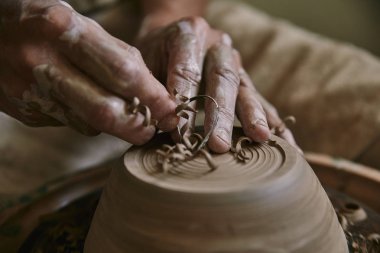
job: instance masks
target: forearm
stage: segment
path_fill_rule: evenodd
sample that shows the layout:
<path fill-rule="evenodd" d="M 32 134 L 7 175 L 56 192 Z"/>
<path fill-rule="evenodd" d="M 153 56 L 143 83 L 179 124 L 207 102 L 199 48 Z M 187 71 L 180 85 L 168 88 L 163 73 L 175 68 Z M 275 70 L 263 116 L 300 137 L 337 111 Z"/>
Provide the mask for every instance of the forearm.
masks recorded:
<path fill-rule="evenodd" d="M 153 1 L 149 0 L 143 0 L 143 13 L 144 17 L 142 27 L 140 31 L 140 35 L 144 34 L 156 28 L 164 26 L 177 20 L 183 17 L 196 16 L 203 16 L 206 6 L 207 0 L 157 0 Z"/>

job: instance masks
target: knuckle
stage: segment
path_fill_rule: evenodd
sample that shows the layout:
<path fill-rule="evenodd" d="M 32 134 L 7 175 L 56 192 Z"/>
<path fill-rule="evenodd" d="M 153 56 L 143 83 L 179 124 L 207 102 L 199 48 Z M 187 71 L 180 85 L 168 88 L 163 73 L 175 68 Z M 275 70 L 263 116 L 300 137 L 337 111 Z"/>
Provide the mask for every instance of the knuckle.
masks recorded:
<path fill-rule="evenodd" d="M 128 50 L 128 55 L 127 57 L 114 62 L 111 66 L 111 71 L 114 76 L 119 79 L 125 79 L 131 81 L 133 81 L 136 76 L 140 73 L 141 69 L 141 66 L 145 66 L 140 52 L 137 48 L 133 47 L 129 47 Z"/>
<path fill-rule="evenodd" d="M 192 31 L 187 30 L 183 29 L 175 36 L 170 37 L 170 38 L 168 41 L 168 46 L 172 48 L 181 49 L 187 48 L 191 45 L 193 45 L 197 43 L 198 39 L 194 32 Z"/>
<path fill-rule="evenodd" d="M 64 32 L 68 30 L 72 25 L 75 21 L 74 15 L 74 11 L 72 9 L 65 5 L 61 4 L 57 4 L 55 5 L 49 6 L 44 9 L 42 15 L 42 17 L 47 24 L 52 27 L 57 31 L 60 32 Z"/>
<path fill-rule="evenodd" d="M 174 24 L 173 34 L 168 38 L 169 45 L 174 47 L 179 46 L 183 47 L 185 45 L 189 45 L 197 42 L 201 38 L 200 35 L 209 30 L 209 26 L 207 22 L 204 18 L 195 16 L 196 17 L 187 17 L 182 19 Z"/>
<path fill-rule="evenodd" d="M 203 17 L 197 16 L 196 17 L 192 17 L 190 21 L 193 27 L 196 28 L 200 29 L 204 29 L 209 27 L 208 23 Z"/>
<path fill-rule="evenodd" d="M 213 72 L 218 76 L 226 81 L 227 84 L 231 85 L 234 89 L 238 89 L 240 83 L 240 79 L 236 72 L 227 66 L 220 66 L 216 68 L 215 68 Z"/>
<path fill-rule="evenodd" d="M 203 17 L 197 16 L 193 16 L 191 17 L 187 17 L 181 20 L 187 23 L 192 27 L 196 29 L 208 28 L 209 26 L 207 22 Z"/>
<path fill-rule="evenodd" d="M 195 86 L 199 86 L 201 81 L 201 72 L 200 68 L 194 65 L 188 64 L 179 64 L 173 69 L 172 74 L 190 83 Z"/>
<path fill-rule="evenodd" d="M 141 53 L 140 52 L 136 47 L 130 46 L 128 48 L 128 54 L 132 57 L 136 59 L 141 59 L 142 57 Z"/>
<path fill-rule="evenodd" d="M 224 32 L 222 32 L 221 36 L 224 42 L 225 41 L 230 43 L 228 44 L 232 44 L 232 39 L 230 35 Z"/>
<path fill-rule="evenodd" d="M 226 33 L 221 31 L 217 31 L 219 39 L 221 43 L 228 46 L 232 46 L 232 39 L 229 34 Z"/>
<path fill-rule="evenodd" d="M 181 34 L 196 33 L 199 31 L 205 30 L 209 29 L 209 26 L 206 20 L 202 17 L 197 16 L 193 16 L 191 17 L 187 17 L 182 19 L 178 22 L 175 24 L 180 35 Z"/>

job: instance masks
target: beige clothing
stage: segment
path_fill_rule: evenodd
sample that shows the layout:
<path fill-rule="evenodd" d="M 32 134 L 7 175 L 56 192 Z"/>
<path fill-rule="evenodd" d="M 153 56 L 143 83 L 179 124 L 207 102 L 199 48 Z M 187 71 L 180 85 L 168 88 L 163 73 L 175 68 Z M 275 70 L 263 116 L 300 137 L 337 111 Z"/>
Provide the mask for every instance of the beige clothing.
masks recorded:
<path fill-rule="evenodd" d="M 243 4 L 236 4 L 231 1 L 213 1 L 209 7 L 208 19 L 212 25 L 230 34 L 237 48 L 241 53 L 245 67 L 254 81 L 259 91 L 272 103 L 276 106 L 282 116 L 291 114 L 297 118 L 297 124 L 292 128 L 297 141 L 304 150 L 325 153 L 350 159 L 380 168 L 380 61 L 366 52 L 351 45 L 336 42 L 298 28 L 284 21 L 274 19 L 261 12 Z"/>
<path fill-rule="evenodd" d="M 354 159 L 360 156 L 360 162 L 380 167 L 380 141 L 378 137 L 380 132 L 380 60 L 355 47 L 335 42 L 300 29 L 282 21 L 276 20 L 248 6 L 232 1 L 223 1 L 217 0 L 210 3 L 207 18 L 213 26 L 230 34 L 237 49 L 241 52 L 245 67 L 261 92 L 278 108 L 281 115 L 295 115 L 298 121 L 293 128 L 296 138 L 302 148 L 308 151 L 314 151 Z M 98 163 L 104 160 L 119 156 L 130 145 L 115 138 L 105 135 L 92 138 L 82 136 L 67 128 L 41 128 L 33 129 L 22 125 L 6 116 L 0 114 L 0 195 L 17 194 L 30 190 L 45 181 Z M 128 26 L 121 25 L 123 12 L 113 9 L 96 17 L 110 32 L 126 39 L 124 27 L 133 27 L 133 22 Z"/>

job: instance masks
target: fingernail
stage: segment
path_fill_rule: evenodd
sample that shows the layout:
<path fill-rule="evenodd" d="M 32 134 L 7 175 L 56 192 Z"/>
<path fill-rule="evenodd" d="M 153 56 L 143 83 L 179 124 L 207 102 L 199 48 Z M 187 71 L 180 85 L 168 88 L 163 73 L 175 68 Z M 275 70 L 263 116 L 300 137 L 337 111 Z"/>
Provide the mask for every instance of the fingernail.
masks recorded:
<path fill-rule="evenodd" d="M 222 128 L 220 130 L 219 128 L 216 132 L 217 137 L 227 144 L 228 145 L 230 145 L 230 137 L 226 130 Z"/>
<path fill-rule="evenodd" d="M 252 123 L 253 128 L 254 128 L 259 125 L 260 126 L 262 126 L 268 128 L 268 125 L 266 121 L 260 118 L 258 119 L 257 119 L 253 122 Z"/>
<path fill-rule="evenodd" d="M 255 141 L 260 142 L 265 142 L 269 137 L 270 139 L 271 133 L 266 121 L 263 119 L 261 118 L 257 118 L 259 119 L 255 119 L 247 129 L 249 137 L 250 137 Z"/>

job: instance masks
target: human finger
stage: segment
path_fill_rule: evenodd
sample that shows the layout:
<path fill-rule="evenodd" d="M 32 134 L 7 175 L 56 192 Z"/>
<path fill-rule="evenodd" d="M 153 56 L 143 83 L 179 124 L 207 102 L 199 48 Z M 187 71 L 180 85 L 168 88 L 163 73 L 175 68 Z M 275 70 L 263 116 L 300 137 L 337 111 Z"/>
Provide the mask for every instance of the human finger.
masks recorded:
<path fill-rule="evenodd" d="M 171 94 L 176 95 L 177 103 L 180 104 L 197 95 L 199 90 L 203 66 L 203 61 L 205 53 L 207 39 L 206 35 L 209 28 L 208 24 L 202 18 L 186 18 L 174 24 L 172 29 L 175 29 L 174 33 L 168 43 L 169 51 L 167 74 L 167 89 Z M 178 141 L 180 139 L 180 135 L 190 134 L 194 126 L 195 114 L 195 109 L 196 103 L 194 102 L 189 104 L 186 111 L 181 112 L 184 117 L 181 117 L 178 126 L 179 131 L 174 131 L 172 135 L 174 139 Z"/>
<path fill-rule="evenodd" d="M 209 51 L 207 55 L 205 70 L 206 74 L 206 95 L 213 97 L 219 106 L 218 110 L 212 102 L 213 101 L 205 100 L 205 132 L 208 132 L 212 130 L 208 143 L 208 145 L 212 151 L 219 153 L 227 152 L 230 149 L 235 111 L 235 104 L 239 86 L 240 80 L 238 73 L 238 65 L 236 57 L 231 46 L 223 43 L 217 43 Z M 214 120 L 217 114 L 218 120 L 213 131 Z"/>
<path fill-rule="evenodd" d="M 267 117 L 269 127 L 274 130 L 274 134 L 286 140 L 287 141 L 293 146 L 301 153 L 303 153 L 303 152 L 296 142 L 293 135 L 286 125 L 280 117 L 275 107 L 266 100 L 262 95 L 258 94 L 258 97 L 262 105 Z"/>
<path fill-rule="evenodd" d="M 135 48 L 126 44 L 120 47 L 120 41 L 118 41 L 93 21 L 82 16 L 70 9 L 62 5 L 50 7 L 44 15 L 48 21 L 49 29 L 53 29 L 56 31 L 48 33 L 54 35 L 58 40 L 59 48 L 70 61 L 74 65 L 109 92 L 113 93 L 122 98 L 131 100 L 134 97 L 138 97 L 140 101 L 151 109 L 153 118 L 159 121 L 167 117 L 171 119 L 166 127 L 172 129 L 177 125 L 178 119 L 175 115 L 174 111 L 176 104 L 164 87 L 151 75 L 142 58 L 139 51 Z"/>
<path fill-rule="evenodd" d="M 126 103 L 124 99 L 120 98 L 98 86 L 92 81 L 73 67 L 66 65 L 57 66 L 47 65 L 39 65 L 34 70 L 34 74 L 41 90 L 47 91 L 54 97 L 73 111 L 81 119 L 99 131 L 105 132 L 123 139 L 134 144 L 142 144 L 149 140 L 155 132 L 155 127 L 151 125 L 147 126 L 144 125 L 145 115 L 139 113 L 133 114 L 127 112 L 131 105 Z"/>
<path fill-rule="evenodd" d="M 242 125 L 243 130 L 245 134 L 253 140 L 259 142 L 265 141 L 270 138 L 271 134 L 267 121 L 265 112 L 259 100 L 258 93 L 255 88 L 251 80 L 243 68 L 240 68 L 240 83 L 238 95 L 237 97 L 236 108 L 237 115 Z"/>

